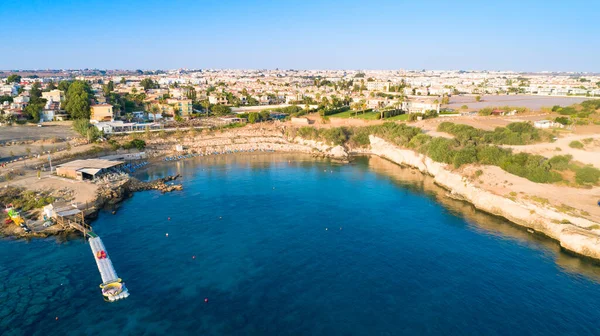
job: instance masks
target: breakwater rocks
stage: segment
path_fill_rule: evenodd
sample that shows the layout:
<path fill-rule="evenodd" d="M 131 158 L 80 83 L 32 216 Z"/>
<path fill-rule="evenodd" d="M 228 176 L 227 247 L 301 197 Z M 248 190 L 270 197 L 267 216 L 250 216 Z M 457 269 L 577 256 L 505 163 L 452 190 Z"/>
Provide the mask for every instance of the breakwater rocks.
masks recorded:
<path fill-rule="evenodd" d="M 157 190 L 163 193 L 168 192 L 181 190 L 184 188 L 180 185 L 174 184 L 167 184 L 167 182 L 173 181 L 179 178 L 181 176 L 178 174 L 173 176 L 169 176 L 155 180 L 147 182 L 140 181 L 134 178 L 130 179 L 128 187 L 130 192 L 134 192 L 148 190 Z"/>
<path fill-rule="evenodd" d="M 175 181 L 181 176 L 178 174 L 173 176 L 169 176 L 151 181 L 145 182 L 132 177 L 127 178 L 122 180 L 103 185 L 98 190 L 96 205 L 98 209 L 103 207 L 105 208 L 114 209 L 118 203 L 131 196 L 133 192 L 149 190 L 157 190 L 163 193 L 168 192 L 182 190 L 183 186 L 176 184 L 168 184 L 167 182 Z"/>
<path fill-rule="evenodd" d="M 503 217 L 518 225 L 540 232 L 558 241 L 561 247 L 577 254 L 596 259 L 600 259 L 600 237 L 591 230 L 599 224 L 584 218 L 569 215 L 535 203 L 522 201 L 517 202 L 479 187 L 460 174 L 449 169 L 446 164 L 436 162 L 428 157 L 410 150 L 402 149 L 380 138 L 370 135 L 371 153 L 390 160 L 398 164 L 415 168 L 433 177 L 436 184 L 448 190 L 452 197 L 466 201 L 474 205 L 477 209 Z"/>

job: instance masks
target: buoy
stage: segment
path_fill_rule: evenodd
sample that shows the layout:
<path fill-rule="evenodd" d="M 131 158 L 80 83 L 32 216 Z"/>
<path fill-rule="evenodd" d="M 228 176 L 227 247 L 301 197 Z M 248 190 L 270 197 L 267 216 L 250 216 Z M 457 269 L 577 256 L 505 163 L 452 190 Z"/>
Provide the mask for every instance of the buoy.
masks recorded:
<path fill-rule="evenodd" d="M 205 298 L 204 301 L 206 304 L 208 302 L 208 298 Z"/>
<path fill-rule="evenodd" d="M 197 256 L 192 256 L 192 259 L 195 259 L 196 257 Z"/>
<path fill-rule="evenodd" d="M 219 218 L 220 219 L 222 219 L 221 215 Z"/>
<path fill-rule="evenodd" d="M 56 317 L 55 316 L 55 320 L 58 320 L 60 318 Z"/>
<path fill-rule="evenodd" d="M 166 233 L 166 237 L 170 236 L 168 235 L 170 234 Z"/>
<path fill-rule="evenodd" d="M 328 230 L 328 228 L 324 229 L 327 230 Z"/>
<path fill-rule="evenodd" d="M 171 220 L 170 216 L 169 218 L 168 216 L 168 220 Z"/>

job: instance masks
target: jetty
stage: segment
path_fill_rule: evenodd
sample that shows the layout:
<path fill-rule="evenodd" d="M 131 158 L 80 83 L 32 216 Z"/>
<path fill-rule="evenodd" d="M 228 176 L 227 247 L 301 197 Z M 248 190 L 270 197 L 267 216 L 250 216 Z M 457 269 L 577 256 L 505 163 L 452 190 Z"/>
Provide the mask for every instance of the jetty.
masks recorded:
<path fill-rule="evenodd" d="M 106 301 L 115 301 L 126 298 L 130 295 L 123 281 L 118 277 L 111 260 L 100 237 L 94 233 L 91 226 L 85 222 L 84 212 L 78 208 L 73 206 L 69 206 L 61 208 L 49 205 L 44 208 L 45 216 L 55 218 L 57 224 L 65 228 L 70 228 L 81 232 L 85 238 L 87 238 L 102 280 L 100 287 L 103 295 Z"/>
<path fill-rule="evenodd" d="M 126 298 L 130 295 L 125 285 L 118 276 L 111 261 L 101 238 L 92 232 L 88 232 L 87 235 L 89 244 L 91 249 L 103 282 L 100 286 L 103 296 L 109 301 L 114 301 Z"/>

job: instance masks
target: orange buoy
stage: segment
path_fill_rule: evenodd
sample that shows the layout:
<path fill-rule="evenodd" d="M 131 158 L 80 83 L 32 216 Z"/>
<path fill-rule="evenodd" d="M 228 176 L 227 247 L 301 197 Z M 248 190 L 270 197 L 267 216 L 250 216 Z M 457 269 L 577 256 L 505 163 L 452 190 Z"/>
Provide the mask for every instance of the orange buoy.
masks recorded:
<path fill-rule="evenodd" d="M 58 317 L 55 317 L 55 320 L 58 320 Z"/>

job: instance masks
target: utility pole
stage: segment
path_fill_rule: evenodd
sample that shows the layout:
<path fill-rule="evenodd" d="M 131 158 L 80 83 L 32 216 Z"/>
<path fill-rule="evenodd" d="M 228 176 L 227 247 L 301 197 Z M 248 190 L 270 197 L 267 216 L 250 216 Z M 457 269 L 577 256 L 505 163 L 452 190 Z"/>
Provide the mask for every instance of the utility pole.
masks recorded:
<path fill-rule="evenodd" d="M 51 156 L 49 153 L 48 157 L 50 168 L 50 176 L 52 173 L 52 167 Z"/>

